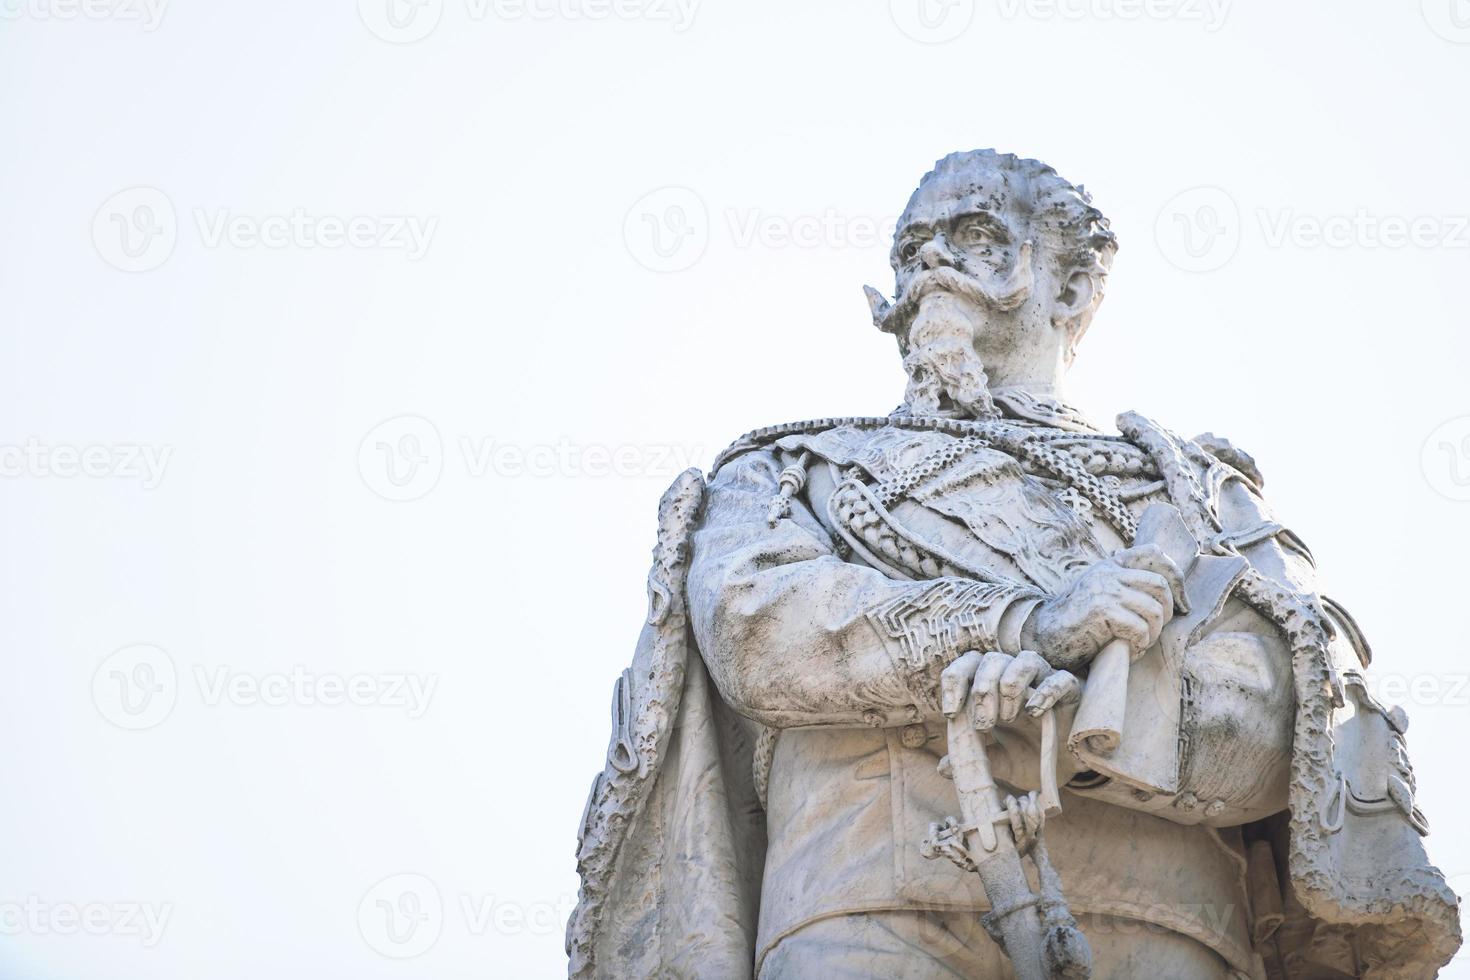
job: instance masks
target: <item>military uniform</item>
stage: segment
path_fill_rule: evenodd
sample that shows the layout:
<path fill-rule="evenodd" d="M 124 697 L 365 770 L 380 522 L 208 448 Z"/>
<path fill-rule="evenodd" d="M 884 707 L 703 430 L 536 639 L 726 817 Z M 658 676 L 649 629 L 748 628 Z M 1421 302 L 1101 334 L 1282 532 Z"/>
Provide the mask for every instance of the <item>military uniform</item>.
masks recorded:
<path fill-rule="evenodd" d="M 1249 459 L 1226 445 L 1182 441 L 1137 416 L 1121 416 L 1125 437 L 1104 435 L 1063 405 L 998 393 L 1006 418 L 988 421 L 917 418 L 826 420 L 759 430 L 717 459 L 692 536 L 660 552 L 650 590 L 682 615 L 718 698 L 692 655 L 679 714 L 700 716 L 669 727 L 670 691 L 645 698 L 655 735 L 644 740 L 646 766 L 598 777 L 584 822 L 584 879 L 597 882 L 591 911 L 618 896 L 622 948 L 603 957 L 683 976 L 750 956 L 749 976 L 793 977 L 824 961 L 834 976 L 1004 976 L 1008 968 L 975 922 L 988 905 L 978 876 L 919 855 L 929 825 L 957 812 L 954 786 L 937 772 L 947 736 L 936 698 L 939 672 L 965 650 L 1018 652 L 1027 615 L 1093 564 L 1129 544 L 1139 515 L 1153 501 L 1181 507 L 1204 554 L 1235 557 L 1240 574 L 1174 653 L 1176 684 L 1158 689 L 1155 716 L 1177 720 L 1179 786 L 1163 794 L 1085 769 L 1063 752 L 1064 812 L 1046 823 L 1046 841 L 1073 913 L 1095 948 L 1098 975 L 1243 976 L 1349 976 L 1365 964 L 1442 955 L 1453 927 L 1453 900 L 1416 841 L 1422 829 L 1398 727 L 1360 682 L 1368 651 L 1344 613 L 1316 597 L 1310 553 L 1267 512 Z M 1350 926 L 1311 918 L 1323 906 L 1354 915 L 1371 860 L 1344 846 L 1332 807 L 1349 807 L 1365 840 L 1394 841 L 1423 919 L 1358 945 Z M 997 730 L 991 751 L 996 777 L 1022 791 L 1037 786 L 1035 739 L 1019 726 Z M 1333 763 L 1330 728 L 1347 718 L 1367 750 Z M 695 921 L 743 921 L 758 900 L 755 932 L 715 934 Z M 653 804 L 631 803 L 614 784 L 654 778 Z M 595 929 L 574 919 L 568 935 L 578 973 L 577 949 L 596 949 Z M 635 840 L 635 871 L 605 843 Z M 657 811 L 657 822 L 624 823 L 639 805 Z M 680 656 L 680 622 L 658 628 Z M 689 851 L 696 838 L 715 841 L 714 858 Z M 676 879 L 687 895 L 686 913 L 665 884 Z M 647 637 L 627 683 L 639 685 Z M 661 739 L 673 741 L 675 762 L 660 761 Z M 1292 803 L 1290 863 L 1283 819 Z M 1277 932 L 1293 941 L 1286 952 L 1270 945 Z"/>

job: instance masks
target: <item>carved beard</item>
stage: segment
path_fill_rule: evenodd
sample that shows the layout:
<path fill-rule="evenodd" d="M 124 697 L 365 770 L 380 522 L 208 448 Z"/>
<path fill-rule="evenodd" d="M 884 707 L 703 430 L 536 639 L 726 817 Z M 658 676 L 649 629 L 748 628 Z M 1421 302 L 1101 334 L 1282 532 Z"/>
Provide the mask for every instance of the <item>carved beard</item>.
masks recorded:
<path fill-rule="evenodd" d="M 977 305 L 1001 312 L 1013 311 L 1025 303 L 1033 289 L 1030 242 L 1023 243 L 1011 275 L 1002 281 L 988 283 L 946 266 L 923 271 L 914 277 L 893 307 L 875 313 L 875 320 L 882 329 L 906 337 L 904 365 L 910 378 L 904 399 L 908 413 L 915 415 L 963 415 L 983 419 L 999 415 L 988 390 L 988 378 L 974 343 L 979 324 Z"/>
<path fill-rule="evenodd" d="M 909 379 L 904 402 L 911 415 L 952 415 L 958 413 L 977 418 L 994 417 L 997 413 L 988 389 L 988 378 L 981 360 L 974 348 L 975 314 L 948 292 L 930 293 L 921 306 L 909 330 L 908 341 L 909 352 L 903 360 Z"/>

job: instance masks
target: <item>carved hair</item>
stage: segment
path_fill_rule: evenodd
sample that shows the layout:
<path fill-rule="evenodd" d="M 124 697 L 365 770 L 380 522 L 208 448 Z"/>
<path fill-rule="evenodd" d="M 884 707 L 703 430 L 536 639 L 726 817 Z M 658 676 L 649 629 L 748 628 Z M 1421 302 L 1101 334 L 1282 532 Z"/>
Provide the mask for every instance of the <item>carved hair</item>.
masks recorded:
<path fill-rule="evenodd" d="M 1029 206 L 1031 222 L 1029 237 L 1041 244 L 1040 251 L 1051 257 L 1059 283 L 1080 271 L 1092 279 L 1093 299 L 1084 309 L 1068 317 L 1057 317 L 1054 322 L 1069 332 L 1069 357 L 1074 351 L 1103 298 L 1105 282 L 1119 243 L 1106 218 L 1092 203 L 1091 195 L 1080 185 L 1074 185 L 1057 174 L 1052 167 L 1040 161 L 997 152 L 991 148 L 952 153 L 942 159 L 922 179 L 909 204 L 910 208 L 934 178 L 959 173 L 979 175 L 995 173 L 1001 177 L 1013 200 Z M 897 271 L 899 265 L 896 248 L 890 260 Z"/>

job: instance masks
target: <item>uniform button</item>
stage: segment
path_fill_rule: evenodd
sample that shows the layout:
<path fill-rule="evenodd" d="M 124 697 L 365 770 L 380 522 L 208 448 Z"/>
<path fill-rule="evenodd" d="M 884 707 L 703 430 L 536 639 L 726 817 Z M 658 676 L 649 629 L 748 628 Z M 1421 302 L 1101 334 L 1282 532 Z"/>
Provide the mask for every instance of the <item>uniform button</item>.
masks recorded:
<path fill-rule="evenodd" d="M 925 745 L 928 740 L 927 728 L 922 724 L 912 724 L 903 728 L 900 736 L 902 744 L 907 748 L 916 749 Z"/>

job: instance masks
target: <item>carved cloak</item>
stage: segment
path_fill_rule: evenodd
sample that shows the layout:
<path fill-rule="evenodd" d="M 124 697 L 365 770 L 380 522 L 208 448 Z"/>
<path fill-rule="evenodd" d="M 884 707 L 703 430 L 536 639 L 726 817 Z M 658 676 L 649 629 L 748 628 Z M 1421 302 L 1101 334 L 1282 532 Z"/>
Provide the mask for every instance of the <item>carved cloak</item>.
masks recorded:
<path fill-rule="evenodd" d="M 690 539 L 702 509 L 705 487 L 702 475 L 692 468 L 676 479 L 660 502 L 658 539 L 648 582 L 650 607 L 631 666 L 619 679 L 614 693 L 614 729 L 605 769 L 594 780 L 579 835 L 578 866 L 583 882 L 578 904 L 567 926 L 570 978 L 698 977 L 743 978 L 751 977 L 765 843 L 765 815 L 756 794 L 753 776 L 754 741 L 747 726 L 720 699 L 697 652 L 687 618 L 684 587 L 691 557 Z"/>

